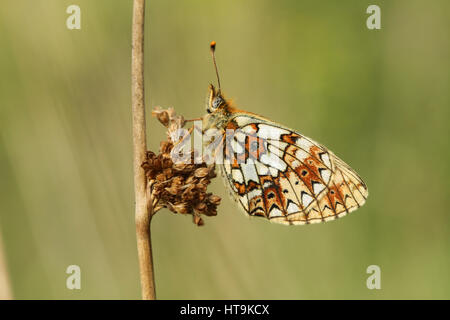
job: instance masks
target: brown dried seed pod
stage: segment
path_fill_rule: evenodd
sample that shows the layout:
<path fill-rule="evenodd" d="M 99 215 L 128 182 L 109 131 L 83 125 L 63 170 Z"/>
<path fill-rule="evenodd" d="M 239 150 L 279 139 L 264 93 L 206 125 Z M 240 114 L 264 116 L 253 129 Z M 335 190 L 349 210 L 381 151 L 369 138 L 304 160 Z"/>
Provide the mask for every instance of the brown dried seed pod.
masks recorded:
<path fill-rule="evenodd" d="M 169 123 L 169 116 L 167 112 L 163 112 L 158 115 L 158 119 L 163 125 L 167 127 Z"/>
<path fill-rule="evenodd" d="M 161 163 L 161 168 L 163 169 L 172 168 L 173 163 L 172 163 L 171 159 L 163 159 Z"/>
<path fill-rule="evenodd" d="M 182 163 L 177 163 L 173 165 L 172 168 L 177 171 L 181 171 L 185 170 L 186 166 L 186 164 Z"/>
<path fill-rule="evenodd" d="M 172 184 L 180 186 L 183 184 L 184 180 L 185 179 L 181 176 L 175 176 L 172 181 Z"/>
<path fill-rule="evenodd" d="M 184 194 L 192 193 L 195 188 L 195 184 L 186 184 L 185 187 L 185 189 L 183 193 Z"/>
<path fill-rule="evenodd" d="M 220 204 L 221 200 L 221 198 L 219 196 L 215 195 L 211 195 L 213 194 L 209 195 L 208 200 L 211 203 L 217 206 L 218 205 Z"/>
<path fill-rule="evenodd" d="M 164 168 L 163 172 L 167 178 L 168 179 L 172 178 L 173 176 L 173 171 L 170 167 L 165 169 Z"/>
<path fill-rule="evenodd" d="M 206 198 L 206 197 L 205 193 L 200 193 L 198 196 L 198 200 L 200 201 L 204 201 Z"/>
<path fill-rule="evenodd" d="M 190 192 L 192 193 L 183 193 L 182 196 L 182 200 L 188 202 L 192 202 L 195 198 L 196 197 L 194 193 Z"/>
<path fill-rule="evenodd" d="M 179 187 L 175 185 L 171 185 L 171 187 L 167 188 L 165 188 L 166 191 L 172 195 L 177 195 L 179 191 L 180 188 Z"/>
<path fill-rule="evenodd" d="M 165 154 L 169 154 L 173 147 L 173 144 L 171 142 L 167 141 L 162 141 L 160 144 L 160 153 Z"/>
<path fill-rule="evenodd" d="M 201 211 L 205 211 L 207 209 L 207 205 L 205 203 L 201 202 L 197 204 L 194 208 L 196 210 Z"/>
<path fill-rule="evenodd" d="M 217 211 L 215 207 L 212 207 L 207 209 L 209 210 L 204 213 L 207 216 L 215 216 L 217 215 Z"/>
<path fill-rule="evenodd" d="M 206 192 L 207 187 L 206 186 L 206 185 L 201 183 L 197 183 L 195 186 L 196 189 L 200 192 Z"/>
<path fill-rule="evenodd" d="M 146 158 L 148 159 L 152 159 L 156 157 L 156 154 L 155 153 L 151 151 L 147 151 L 146 154 Z"/>
<path fill-rule="evenodd" d="M 192 184 L 196 183 L 196 180 L 194 176 L 189 176 L 186 180 L 186 184 Z"/>
<path fill-rule="evenodd" d="M 152 112 L 152 116 L 156 117 L 163 125 L 167 127 L 169 123 L 170 119 L 170 116 L 168 111 L 163 110 L 159 107 L 156 107 Z"/>
<path fill-rule="evenodd" d="M 155 175 L 156 175 L 154 171 L 152 170 L 148 170 L 150 171 L 146 171 L 146 176 L 148 180 L 153 180 L 155 179 Z"/>
<path fill-rule="evenodd" d="M 185 171 L 186 173 L 190 173 L 195 170 L 196 166 L 193 164 L 186 164 Z"/>
<path fill-rule="evenodd" d="M 157 175 L 156 176 L 156 180 L 160 182 L 162 182 L 166 180 L 166 176 L 162 173 L 161 173 Z"/>
<path fill-rule="evenodd" d="M 174 204 L 168 203 L 168 208 L 172 211 L 178 213 L 185 214 L 190 212 L 190 209 L 188 204 L 186 203 L 180 203 Z"/>
<path fill-rule="evenodd" d="M 152 161 L 151 166 L 152 164 L 152 169 L 156 171 L 160 170 L 161 168 L 161 160 L 158 158 L 154 158 Z"/>
<path fill-rule="evenodd" d="M 204 223 L 202 219 L 202 218 L 197 215 L 194 215 L 193 218 L 193 222 L 198 226 L 203 226 L 204 224 Z"/>
<path fill-rule="evenodd" d="M 207 176 L 208 175 L 210 170 L 208 168 L 202 167 L 203 168 L 199 168 L 195 170 L 194 176 L 198 178 L 202 178 Z"/>
<path fill-rule="evenodd" d="M 153 192 L 152 193 L 154 197 L 160 197 L 162 190 L 159 188 L 153 188 Z"/>

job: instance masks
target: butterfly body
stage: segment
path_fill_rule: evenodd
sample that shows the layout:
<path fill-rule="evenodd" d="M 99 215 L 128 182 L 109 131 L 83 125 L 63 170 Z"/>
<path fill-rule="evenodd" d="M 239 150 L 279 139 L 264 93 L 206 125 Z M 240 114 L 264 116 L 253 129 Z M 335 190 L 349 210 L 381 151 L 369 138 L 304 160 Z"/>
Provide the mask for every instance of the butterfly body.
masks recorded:
<path fill-rule="evenodd" d="M 207 113 L 203 119 L 203 132 L 214 129 L 222 135 L 221 143 L 215 148 L 214 157 L 220 154 L 219 166 L 232 197 L 249 216 L 268 218 L 272 222 L 292 225 L 315 223 L 333 220 L 355 210 L 363 205 L 368 195 L 367 187 L 357 173 L 325 147 L 293 130 L 285 127 L 261 116 L 237 109 L 230 104 L 214 86 L 210 85 L 207 107 Z"/>

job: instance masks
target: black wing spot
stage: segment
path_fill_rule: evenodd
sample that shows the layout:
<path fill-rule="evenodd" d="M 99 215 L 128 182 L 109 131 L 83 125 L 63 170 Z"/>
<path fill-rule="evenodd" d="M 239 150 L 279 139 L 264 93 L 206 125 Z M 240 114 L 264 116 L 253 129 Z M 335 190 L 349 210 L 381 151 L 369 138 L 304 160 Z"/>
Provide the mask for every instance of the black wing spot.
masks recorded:
<path fill-rule="evenodd" d="M 269 210 L 269 212 L 273 210 L 275 208 L 279 210 L 280 210 L 279 206 L 275 204 L 272 204 L 272 205 Z"/>
<path fill-rule="evenodd" d="M 318 170 L 321 177 L 323 178 L 323 173 L 322 172 L 327 170 L 324 168 L 319 168 Z"/>
<path fill-rule="evenodd" d="M 317 184 L 321 184 L 321 183 L 317 181 L 311 180 L 311 184 L 313 187 L 314 189 L 314 185 Z"/>
<path fill-rule="evenodd" d="M 319 156 L 322 161 L 325 161 L 323 159 L 323 155 L 327 154 L 324 152 L 320 153 L 319 152 Z"/>
<path fill-rule="evenodd" d="M 259 216 L 264 217 L 266 215 L 262 212 L 264 211 L 263 208 L 259 207 L 257 207 L 253 209 L 250 213 L 250 215 Z"/>

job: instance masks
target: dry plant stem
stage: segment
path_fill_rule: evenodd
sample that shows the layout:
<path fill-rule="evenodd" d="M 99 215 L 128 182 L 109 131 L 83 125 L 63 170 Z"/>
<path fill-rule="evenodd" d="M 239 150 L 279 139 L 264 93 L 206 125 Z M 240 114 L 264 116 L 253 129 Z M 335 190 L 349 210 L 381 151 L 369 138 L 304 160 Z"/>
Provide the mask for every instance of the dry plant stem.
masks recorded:
<path fill-rule="evenodd" d="M 6 263 L 4 252 L 3 253 L 2 239 L 1 232 L 0 235 L 0 300 L 10 300 L 12 299 L 12 295 L 11 290 L 9 284 L 9 280 Z"/>
<path fill-rule="evenodd" d="M 138 253 L 142 295 L 142 299 L 147 300 L 152 300 L 156 299 L 155 291 L 150 228 L 151 217 L 153 212 L 152 201 L 147 197 L 146 188 L 146 177 L 141 165 L 146 160 L 146 132 L 145 115 L 144 92 L 144 32 L 145 0 L 134 0 L 133 5 L 132 40 L 132 107 L 133 129 L 134 178 L 135 194 L 135 217 Z"/>

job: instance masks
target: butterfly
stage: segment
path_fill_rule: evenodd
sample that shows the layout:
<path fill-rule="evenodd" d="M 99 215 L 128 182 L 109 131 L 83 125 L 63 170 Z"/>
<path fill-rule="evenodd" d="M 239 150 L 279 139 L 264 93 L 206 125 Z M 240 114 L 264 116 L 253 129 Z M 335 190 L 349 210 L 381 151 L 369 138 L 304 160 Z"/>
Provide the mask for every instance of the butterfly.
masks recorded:
<path fill-rule="evenodd" d="M 220 143 L 215 145 L 215 157 L 220 153 L 222 161 L 217 163 L 232 197 L 249 216 L 265 218 L 273 222 L 289 225 L 299 225 L 323 222 L 337 219 L 361 207 L 369 196 L 367 186 L 355 171 L 326 147 L 294 130 L 288 128 L 256 114 L 237 109 L 223 95 L 220 88 L 220 81 L 214 53 L 216 44 L 212 42 L 210 46 L 218 82 L 218 89 L 210 84 L 206 109 L 207 113 L 203 118 L 203 131 L 214 129 L 223 134 Z"/>

